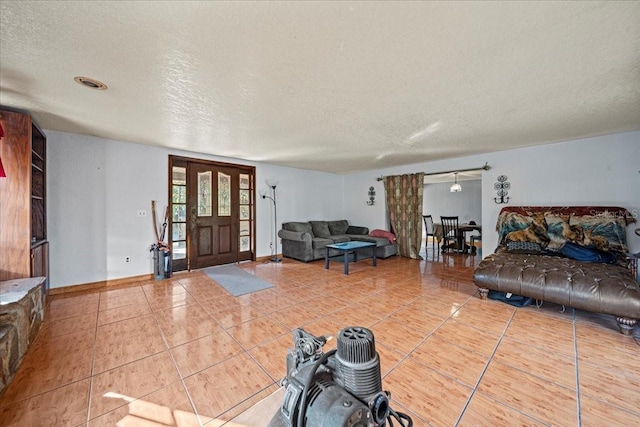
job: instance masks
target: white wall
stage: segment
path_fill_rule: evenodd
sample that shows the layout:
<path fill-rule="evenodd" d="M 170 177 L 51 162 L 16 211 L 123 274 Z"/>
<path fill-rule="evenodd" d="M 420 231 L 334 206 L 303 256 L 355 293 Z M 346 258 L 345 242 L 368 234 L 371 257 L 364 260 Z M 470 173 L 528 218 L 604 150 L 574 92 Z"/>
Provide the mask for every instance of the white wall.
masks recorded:
<path fill-rule="evenodd" d="M 383 185 L 375 178 L 384 175 L 390 175 L 423 171 L 428 173 L 478 167 L 488 162 L 492 169 L 482 173 L 482 202 L 483 254 L 491 254 L 497 245 L 496 220 L 502 206 L 495 203 L 496 192 L 493 187 L 499 175 L 506 175 L 511 184 L 509 205 L 611 205 L 626 207 L 638 218 L 640 214 L 640 132 L 630 132 L 559 143 L 431 162 L 350 175 L 345 177 L 345 216 L 373 228 L 386 228 Z M 628 245 L 632 252 L 640 251 L 640 238 L 632 232 L 640 225 L 636 224 L 627 228 Z M 365 205 L 367 188 L 373 184 L 377 191 L 376 204 L 370 207 Z"/>
<path fill-rule="evenodd" d="M 154 241 L 151 213 L 151 200 L 156 200 L 160 207 L 167 206 L 168 155 L 172 154 L 256 166 L 256 189 L 270 190 L 264 181 L 270 178 L 277 179 L 278 224 L 287 221 L 327 218 L 332 219 L 344 218 L 342 198 L 344 181 L 342 176 L 180 151 L 46 130 L 48 141 L 47 177 L 48 195 L 48 236 L 50 243 L 50 272 L 52 288 L 153 273 L 153 267 L 149 247 Z M 258 199 L 256 205 L 257 257 L 270 255 L 269 242 L 274 240 L 274 223 L 272 203 L 269 199 Z M 148 218 L 137 218 L 136 213 L 140 208 L 148 211 Z M 131 262 L 124 262 L 127 256 Z"/>
<path fill-rule="evenodd" d="M 136 218 L 137 209 L 149 209 L 152 198 L 164 207 L 167 203 L 167 181 L 168 155 L 173 154 L 256 166 L 257 189 L 267 189 L 265 179 L 277 178 L 278 223 L 297 220 L 346 218 L 353 224 L 386 229 L 386 217 L 383 182 L 375 180 L 378 176 L 416 172 L 437 172 L 483 166 L 487 161 L 492 169 L 482 173 L 482 218 L 484 255 L 492 252 L 497 243 L 495 224 L 501 205 L 494 204 L 496 177 L 505 174 L 511 184 L 509 205 L 619 205 L 631 210 L 638 216 L 640 212 L 640 132 L 632 132 L 446 160 L 347 175 L 337 175 L 177 151 L 154 147 L 51 131 L 46 131 L 48 138 L 48 231 L 51 248 L 51 287 L 58 287 L 152 273 L 152 266 L 148 249 L 154 239 L 151 218 Z M 259 199 L 256 206 L 257 256 L 270 255 L 269 241 L 273 240 L 273 222 L 271 201 Z M 640 238 L 631 233 L 638 225 L 627 228 L 631 251 L 640 251 Z M 375 206 L 366 205 L 368 188 L 373 185 L 377 192 Z M 128 264 L 123 261 L 128 256 L 132 259 Z"/>
<path fill-rule="evenodd" d="M 461 192 L 451 193 L 450 188 L 453 182 L 437 183 L 424 184 L 423 201 L 423 215 L 431 214 L 435 223 L 440 223 L 440 216 L 458 216 L 460 223 L 467 223 L 471 221 L 481 224 L 482 200 L 482 180 L 476 180 L 459 181 L 462 188 Z"/>

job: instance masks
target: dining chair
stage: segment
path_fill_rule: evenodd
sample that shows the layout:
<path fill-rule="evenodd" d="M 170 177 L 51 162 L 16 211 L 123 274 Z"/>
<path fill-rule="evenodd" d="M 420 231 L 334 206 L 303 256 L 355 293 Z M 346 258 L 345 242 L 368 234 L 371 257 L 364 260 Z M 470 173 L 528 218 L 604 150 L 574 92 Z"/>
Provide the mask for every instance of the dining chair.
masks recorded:
<path fill-rule="evenodd" d="M 476 235 L 475 234 L 470 237 L 471 254 L 472 253 L 476 253 L 477 249 L 475 245 L 475 242 L 478 241 L 482 242 L 482 234 Z"/>
<path fill-rule="evenodd" d="M 443 253 L 445 249 L 455 249 L 458 251 L 464 250 L 464 241 L 462 244 L 463 248 L 460 248 L 460 241 L 459 220 L 458 216 L 441 216 L 441 222 L 443 230 Z M 453 245 L 450 243 L 453 242 Z"/>
<path fill-rule="evenodd" d="M 425 245 L 426 247 L 428 242 L 428 238 L 431 237 L 432 239 L 432 251 L 435 247 L 436 240 L 438 245 L 438 252 L 440 248 L 440 241 L 436 238 L 434 226 L 433 219 L 432 215 L 423 215 L 423 219 L 424 221 L 427 238 Z"/>

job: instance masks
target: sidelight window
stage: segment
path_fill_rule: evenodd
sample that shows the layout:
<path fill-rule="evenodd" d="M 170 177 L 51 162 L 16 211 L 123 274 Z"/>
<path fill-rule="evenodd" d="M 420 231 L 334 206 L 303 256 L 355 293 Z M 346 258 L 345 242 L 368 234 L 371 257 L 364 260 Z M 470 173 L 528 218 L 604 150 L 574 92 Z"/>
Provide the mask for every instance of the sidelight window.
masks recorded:
<path fill-rule="evenodd" d="M 172 257 L 174 260 L 186 258 L 186 224 L 187 214 L 186 167 L 181 167 L 173 166 L 172 171 Z"/>

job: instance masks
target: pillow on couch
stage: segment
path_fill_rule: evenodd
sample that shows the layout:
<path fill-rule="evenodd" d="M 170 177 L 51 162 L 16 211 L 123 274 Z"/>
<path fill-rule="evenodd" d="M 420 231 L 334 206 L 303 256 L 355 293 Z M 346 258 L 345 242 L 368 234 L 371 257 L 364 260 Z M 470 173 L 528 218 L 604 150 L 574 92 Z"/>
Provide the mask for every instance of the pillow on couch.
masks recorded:
<path fill-rule="evenodd" d="M 287 223 L 283 223 L 283 229 L 288 231 L 297 232 L 307 232 L 311 234 L 313 233 L 312 228 L 310 224 L 306 222 L 285 222 Z"/>
<path fill-rule="evenodd" d="M 379 229 L 375 229 L 371 231 L 369 235 L 373 237 L 386 237 L 392 245 L 396 243 L 396 235 L 388 231 Z"/>
<path fill-rule="evenodd" d="M 328 238 L 331 234 L 327 221 L 309 221 L 315 237 Z"/>
<path fill-rule="evenodd" d="M 347 220 L 339 220 L 335 221 L 329 221 L 328 224 L 329 230 L 332 236 L 333 235 L 341 235 L 346 234 L 349 225 Z"/>
<path fill-rule="evenodd" d="M 541 254 L 541 248 L 540 244 L 535 242 L 519 241 L 511 241 L 507 243 L 507 252 L 511 253 L 524 254 L 535 254 L 533 255 Z"/>

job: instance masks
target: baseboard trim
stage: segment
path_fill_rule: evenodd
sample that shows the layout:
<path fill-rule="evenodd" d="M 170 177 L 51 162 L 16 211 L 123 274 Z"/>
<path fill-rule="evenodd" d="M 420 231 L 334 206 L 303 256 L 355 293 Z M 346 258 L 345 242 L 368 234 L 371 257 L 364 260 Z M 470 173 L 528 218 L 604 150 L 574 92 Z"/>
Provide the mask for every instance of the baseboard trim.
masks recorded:
<path fill-rule="evenodd" d="M 49 295 L 58 295 L 73 292 L 102 290 L 110 288 L 110 289 L 126 286 L 144 281 L 153 280 L 154 278 L 153 274 L 145 274 L 147 275 L 134 276 L 123 278 L 109 280 L 89 283 L 53 288 L 49 288 Z"/>
<path fill-rule="evenodd" d="M 48 295 L 52 296 L 74 292 L 86 292 L 132 286 L 140 282 L 153 280 L 155 275 L 151 274 L 144 275 L 134 276 L 110 280 L 67 286 L 49 289 Z M 172 276 L 183 274 L 187 274 L 199 270 L 185 271 L 173 272 Z M 269 256 L 259 257 L 255 260 L 267 262 L 273 257 Z"/>

